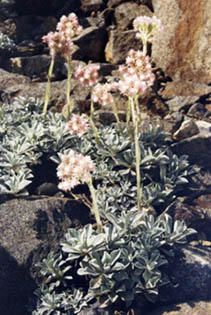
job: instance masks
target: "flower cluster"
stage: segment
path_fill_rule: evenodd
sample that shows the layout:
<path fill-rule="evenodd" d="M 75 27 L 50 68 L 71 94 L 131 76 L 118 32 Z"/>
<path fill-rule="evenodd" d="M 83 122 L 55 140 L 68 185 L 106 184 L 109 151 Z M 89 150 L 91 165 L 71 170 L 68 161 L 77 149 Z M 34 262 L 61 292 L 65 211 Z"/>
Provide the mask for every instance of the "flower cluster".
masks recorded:
<path fill-rule="evenodd" d="M 114 102 L 113 97 L 111 93 L 111 92 L 113 89 L 113 85 L 108 83 L 102 84 L 98 83 L 93 89 L 91 98 L 94 103 L 98 103 L 102 105 L 103 106 L 110 104 Z"/>
<path fill-rule="evenodd" d="M 51 56 L 53 57 L 57 54 L 55 53 L 60 53 L 61 55 L 62 56 L 66 58 L 70 54 L 71 48 L 73 44 L 71 38 L 66 38 L 63 33 L 59 32 L 50 32 L 45 36 L 43 36 L 43 42 L 47 43 L 49 47 Z"/>
<path fill-rule="evenodd" d="M 63 155 L 61 158 L 61 162 L 58 167 L 57 170 L 57 175 L 61 181 L 58 185 L 59 189 L 66 191 L 70 190 L 81 183 L 87 183 L 90 181 L 91 177 L 91 172 L 94 171 L 94 164 L 90 157 L 88 156 L 84 156 L 72 150 L 70 150 L 70 151 L 67 155 Z"/>
<path fill-rule="evenodd" d="M 152 69 L 149 57 L 145 55 L 142 51 L 138 50 L 138 51 L 131 49 L 126 60 L 125 64 L 119 66 L 119 72 L 120 78 L 118 82 L 113 81 L 113 82 L 103 84 L 99 83 L 93 88 L 92 95 L 92 100 L 95 104 L 97 102 L 102 105 L 106 105 L 114 103 L 113 97 L 111 92 L 119 90 L 123 94 L 127 96 L 133 96 L 142 95 L 146 91 L 148 87 L 152 86 L 154 82 L 155 76 L 152 71 Z M 81 75 L 82 78 L 82 68 L 79 68 L 77 73 L 78 79 Z M 89 80 L 89 76 L 87 73 L 87 81 Z M 85 80 L 85 74 L 81 80 Z M 84 69 L 83 74 L 86 73 Z"/>
<path fill-rule="evenodd" d="M 136 36 L 137 38 L 142 40 L 143 42 L 144 43 L 152 41 L 154 34 L 158 31 L 162 31 L 163 29 L 160 20 L 154 16 L 153 17 L 143 16 L 138 16 L 133 22 L 134 29 L 137 31 Z"/>
<path fill-rule="evenodd" d="M 72 38 L 75 36 L 80 34 L 83 28 L 79 25 L 77 17 L 74 13 L 71 13 L 67 16 L 62 16 L 57 26 L 57 31 L 55 32 L 50 32 L 45 36 L 43 36 L 43 41 L 48 44 L 50 51 L 51 57 L 55 57 L 56 53 L 60 53 L 64 58 L 66 58 L 71 54 L 72 44 L 73 46 Z"/>
<path fill-rule="evenodd" d="M 68 37 L 72 38 L 78 35 L 82 32 L 82 26 L 78 24 L 78 19 L 75 13 L 71 13 L 67 16 L 62 16 L 58 24 L 57 25 L 57 30 L 62 33 L 68 38 Z"/>
<path fill-rule="evenodd" d="M 86 115 L 81 115 L 73 114 L 71 120 L 66 124 L 68 131 L 72 134 L 78 135 L 80 137 L 85 133 L 87 132 L 89 125 L 88 126 L 88 121 L 85 116 Z"/>
<path fill-rule="evenodd" d="M 120 92 L 128 96 L 134 96 L 143 94 L 147 89 L 148 87 L 153 85 L 155 77 L 153 73 L 149 58 L 148 56 L 145 56 L 143 52 L 139 50 L 137 51 L 131 49 L 126 60 L 126 64 L 119 67 L 119 71 L 121 78 L 118 84 Z"/>
<path fill-rule="evenodd" d="M 79 65 L 76 69 L 75 74 L 75 78 L 80 80 L 78 81 L 80 81 L 82 85 L 87 86 L 92 86 L 97 83 L 98 75 L 98 71 L 100 68 L 99 64 L 89 63 L 89 64 L 85 66 Z"/>

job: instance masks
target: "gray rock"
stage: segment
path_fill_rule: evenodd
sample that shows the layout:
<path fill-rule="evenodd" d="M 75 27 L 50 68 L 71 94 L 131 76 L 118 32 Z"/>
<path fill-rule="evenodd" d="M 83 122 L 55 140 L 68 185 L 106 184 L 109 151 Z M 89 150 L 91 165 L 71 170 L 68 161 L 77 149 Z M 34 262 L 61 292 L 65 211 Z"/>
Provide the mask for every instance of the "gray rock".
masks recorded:
<path fill-rule="evenodd" d="M 18 96 L 31 97 L 39 98 L 44 100 L 46 88 L 46 82 L 42 83 L 38 82 L 31 82 L 30 78 L 22 75 L 8 72 L 0 68 L 0 90 L 2 90 L 7 98 L 7 102 L 12 102 L 13 99 Z M 61 104 L 65 105 L 65 94 L 66 80 L 56 82 L 51 82 L 51 96 L 50 105 L 56 106 Z"/>
<path fill-rule="evenodd" d="M 201 103 L 197 102 L 195 104 L 191 105 L 191 106 L 188 111 L 187 114 L 195 117 L 200 117 L 205 115 L 207 111 L 206 110 L 205 106 Z"/>
<path fill-rule="evenodd" d="M 104 15 L 106 11 L 107 12 L 106 10 L 102 12 L 98 12 L 98 14 L 94 15 L 91 14 L 91 15 L 81 20 L 81 24 L 84 28 L 87 27 L 93 26 L 96 27 L 102 28 L 106 28 L 105 17 Z"/>
<path fill-rule="evenodd" d="M 182 314 L 189 315 L 207 315 L 211 313 L 211 302 L 199 301 L 201 302 L 191 301 L 187 303 L 182 303 L 174 304 L 162 307 L 159 308 L 152 312 L 145 314 L 148 315 L 184 315 Z"/>
<path fill-rule="evenodd" d="M 124 31 L 128 30 L 132 27 L 132 23 L 134 19 L 138 16 L 142 16 L 144 15 L 148 16 L 152 16 L 152 13 L 147 6 L 141 5 L 139 6 L 137 3 L 133 2 L 125 2 L 116 7 L 115 12 L 116 13 L 114 13 L 117 25 L 117 29 L 120 31 Z"/>
<path fill-rule="evenodd" d="M 181 125 L 179 129 L 173 134 L 173 139 L 178 140 L 176 141 L 180 141 L 182 140 L 193 136 L 199 134 L 199 129 L 197 125 L 194 120 L 190 119 L 186 119 Z"/>
<path fill-rule="evenodd" d="M 164 267 L 165 271 L 169 276 L 172 281 L 165 286 L 161 287 L 159 297 L 160 301 L 165 304 L 179 303 L 188 301 L 192 301 L 209 300 L 211 297 L 211 293 L 210 289 L 211 283 L 211 251 L 210 242 L 206 242 L 203 244 L 193 245 L 186 245 L 180 249 L 177 250 L 174 262 Z"/>
<path fill-rule="evenodd" d="M 199 120 L 195 121 L 195 122 L 199 130 L 199 133 L 202 135 L 211 135 L 211 122 L 209 122 L 201 120 Z"/>
<path fill-rule="evenodd" d="M 41 37 L 46 34 L 44 33 L 43 35 L 43 28 L 44 18 L 38 15 L 25 15 L 21 16 L 21 15 L 4 21 L 1 26 L 3 32 L 7 34 L 10 38 L 14 40 L 16 44 L 18 44 L 23 41 L 26 40 L 38 40 L 38 38 L 41 42 Z"/>
<path fill-rule="evenodd" d="M 44 101 L 46 89 L 46 82 L 31 82 L 30 78 L 19 74 L 10 73 L 0 68 L 0 91 L 2 91 L 3 98 L 9 102 L 12 102 L 14 98 L 18 96 L 31 97 L 39 98 Z M 54 110 L 61 111 L 63 106 L 66 102 L 66 89 L 67 79 L 60 81 L 51 82 L 51 96 L 49 104 L 49 108 L 53 106 Z M 83 87 L 78 81 L 73 79 L 71 82 L 71 100 L 74 102 L 82 102 L 86 100 L 90 92 L 90 88 Z M 74 63 L 73 68 L 75 67 L 76 63 Z M 80 107 L 78 109 L 80 112 Z"/>
<path fill-rule="evenodd" d="M 107 6 L 110 8 L 114 8 L 121 4 L 122 3 L 124 3 L 124 0 L 108 0 Z"/>
<path fill-rule="evenodd" d="M 15 9 L 15 0 L 0 0 L 0 22 L 3 21 L 8 18 L 12 18 L 18 15 L 17 14 L 17 13 Z"/>
<path fill-rule="evenodd" d="M 177 131 L 180 127 L 184 119 L 184 115 L 180 112 L 173 112 L 173 113 L 166 115 L 162 121 L 162 127 L 166 132 L 170 132 L 172 134 Z"/>
<path fill-rule="evenodd" d="M 200 97 L 205 95 L 211 93 L 211 88 L 209 85 L 201 83 L 197 83 L 192 81 L 179 80 L 175 80 L 171 82 L 167 82 L 164 89 L 161 93 L 162 97 L 165 99 L 171 98 L 177 96 L 189 96 L 191 97 L 196 96 Z"/>
<path fill-rule="evenodd" d="M 43 197 L 7 200 L 2 203 L 4 198 L 1 195 L 0 214 L 0 259 L 1 263 L 0 274 L 0 299 L 1 315 L 24 315 L 27 313 L 25 307 L 34 290 L 38 284 L 40 279 L 39 268 L 35 265 L 46 257 L 50 250 L 54 251 L 59 249 L 61 240 L 69 227 L 75 227 L 80 224 L 86 224 L 89 220 L 89 210 L 84 206 L 76 201 L 63 198 L 49 197 Z"/>
<path fill-rule="evenodd" d="M 111 111 L 106 111 L 102 109 L 103 110 L 99 110 L 96 115 L 96 120 L 102 124 L 105 125 L 110 125 L 112 123 L 116 123 L 116 119 L 114 113 Z M 126 116 L 125 112 L 121 111 L 122 112 L 118 112 L 118 114 L 120 121 L 125 121 L 126 117 Z"/>
<path fill-rule="evenodd" d="M 81 315 L 109 315 L 111 314 L 111 310 L 110 310 L 99 308 L 97 302 L 95 303 L 89 307 L 86 307 L 79 312 L 78 314 Z"/>
<path fill-rule="evenodd" d="M 203 228 L 206 223 L 211 224 L 210 219 L 207 220 L 207 215 L 205 218 L 205 211 L 203 211 L 203 209 L 196 205 L 191 205 L 186 202 L 185 201 L 185 197 L 181 197 L 172 202 L 165 210 L 174 220 L 180 220 L 180 221 L 184 220 L 188 226 L 193 228 L 196 229 L 201 232 L 203 231 Z M 194 194 L 191 196 L 191 191 L 189 194 L 194 200 Z"/>
<path fill-rule="evenodd" d="M 188 226 L 195 229 L 198 233 L 193 237 L 196 239 L 202 241 L 210 240 L 211 238 L 210 223 L 211 225 L 211 188 L 206 188 L 208 189 L 202 190 L 198 189 L 197 191 L 190 191 L 188 196 L 178 199 L 173 202 L 166 208 L 166 212 L 171 215 L 174 220 L 184 220 Z"/>
<path fill-rule="evenodd" d="M 126 0 L 108 0 L 107 6 L 110 8 L 114 8 L 121 4 L 122 3 L 126 2 L 124 1 Z M 139 4 L 143 4 L 149 7 L 150 9 L 151 7 L 151 0 L 137 0 L 136 2 Z"/>
<path fill-rule="evenodd" d="M 43 49 L 42 44 L 39 44 L 32 40 L 25 40 L 21 42 L 20 43 L 17 47 L 17 52 L 15 56 L 24 57 L 34 56 L 39 54 L 41 53 Z"/>
<path fill-rule="evenodd" d="M 118 32 L 117 30 L 111 30 L 109 35 L 109 39 L 106 45 L 105 51 L 105 55 L 106 61 L 112 64 L 124 63 L 130 49 L 136 49 L 141 48 L 142 45 L 140 41 L 136 39 L 135 34 L 133 30 L 127 31 L 122 31 Z"/>
<path fill-rule="evenodd" d="M 36 194 L 39 195 L 43 195 L 52 196 L 58 193 L 59 191 L 59 190 L 57 185 L 53 183 L 46 182 L 40 185 L 36 188 Z"/>
<path fill-rule="evenodd" d="M 30 79 L 28 77 L 18 74 L 12 74 L 0 68 L 0 89 L 5 91 L 6 89 L 15 85 L 19 85 L 23 84 L 24 85 L 28 83 L 30 83 Z"/>
<path fill-rule="evenodd" d="M 187 109 L 188 108 L 195 103 L 198 99 L 198 97 L 196 96 L 175 96 L 175 97 L 167 101 L 166 102 L 167 106 L 168 105 L 170 112 L 175 112 Z"/>
<path fill-rule="evenodd" d="M 120 3 L 115 9 L 115 13 L 114 13 L 117 26 L 116 28 L 110 28 L 109 39 L 106 45 L 105 52 L 105 57 L 107 62 L 114 64 L 123 63 L 125 60 L 130 49 L 134 49 L 136 50 L 142 48 L 142 42 L 136 38 L 136 35 L 133 29 L 131 29 L 133 20 L 138 16 L 143 15 L 152 16 L 152 13 L 148 7 L 143 5 L 139 5 L 136 3 L 127 1 L 129 2 Z"/>
<path fill-rule="evenodd" d="M 6 70 L 10 72 L 17 73 L 27 76 L 31 78 L 38 78 L 41 80 L 45 79 L 46 81 L 47 79 L 47 75 L 51 61 L 51 56 L 47 55 L 36 55 L 34 56 L 20 57 L 10 58 L 9 64 L 7 65 Z M 61 79 L 62 75 L 61 71 L 63 63 L 63 62 L 62 58 L 56 57 L 53 72 L 52 79 L 50 80 L 57 80 Z"/>
<path fill-rule="evenodd" d="M 175 143 L 170 146 L 170 148 L 175 154 L 179 155 L 179 156 L 184 154 L 189 156 L 189 159 L 190 163 L 197 164 L 200 166 L 204 167 L 206 169 L 210 169 L 211 171 L 211 161 L 210 157 L 211 147 L 211 134 L 209 134 L 203 135 L 200 134 L 193 136 L 190 138 L 185 139 L 179 142 Z"/>
<path fill-rule="evenodd" d="M 46 1 L 40 0 L 15 0 L 16 4 L 17 12 L 18 10 L 19 15 L 25 15 L 32 14 L 41 15 L 45 16 L 55 14 L 60 10 L 61 10 L 64 5 L 65 2 L 71 3 L 71 11 L 67 12 L 68 13 L 75 9 L 76 10 L 78 9 L 80 5 L 80 1 L 76 1 L 72 0 L 71 1 L 61 0 L 44 0 Z"/>
<path fill-rule="evenodd" d="M 196 235 L 196 239 L 209 240 L 211 239 L 211 231 L 210 227 L 211 221 L 211 172 L 204 170 L 200 170 L 191 176 L 189 180 L 189 184 L 184 188 L 183 193 L 183 197 L 179 197 L 169 205 L 165 210 L 174 220 L 184 220 L 188 226 L 193 228 L 197 230 L 198 235 Z"/>
<path fill-rule="evenodd" d="M 211 231 L 210 227 L 211 223 L 211 184 L 209 181 L 209 187 L 206 187 L 206 194 L 200 196 L 196 199 L 194 201 L 194 209 L 199 212 L 203 213 L 204 219 L 200 221 L 200 227 L 199 227 L 197 223 L 196 228 L 198 227 L 203 234 L 204 239 L 206 240 L 206 239 L 210 240 L 211 238 Z"/>
<path fill-rule="evenodd" d="M 99 10 L 100 8 L 103 4 L 103 0 L 81 0 L 81 7 L 83 11 L 87 12 L 94 11 L 94 12 Z"/>
<path fill-rule="evenodd" d="M 104 49 L 106 44 L 107 38 L 107 33 L 105 29 L 104 28 L 100 28 L 93 26 L 87 27 L 89 28 L 84 29 L 82 33 L 74 40 L 74 44 L 75 44 L 79 47 L 79 51 L 76 51 L 73 55 L 73 59 L 83 59 L 84 61 L 88 61 L 92 60 L 94 62 L 104 61 Z"/>

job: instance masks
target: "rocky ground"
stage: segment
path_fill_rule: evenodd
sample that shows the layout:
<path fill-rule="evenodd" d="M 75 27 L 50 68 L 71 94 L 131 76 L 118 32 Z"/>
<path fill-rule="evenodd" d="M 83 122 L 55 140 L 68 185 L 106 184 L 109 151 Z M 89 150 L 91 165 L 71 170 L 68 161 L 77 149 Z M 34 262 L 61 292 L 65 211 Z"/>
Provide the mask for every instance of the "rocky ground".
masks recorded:
<path fill-rule="evenodd" d="M 168 211 L 175 219 L 185 219 L 188 224 L 199 231 L 197 238 L 188 245 L 178 249 L 176 260 L 168 270 L 172 283 L 161 290 L 160 304 L 149 314 L 153 315 L 210 314 L 211 282 L 211 234 L 210 230 L 211 212 L 211 41 L 211 21 L 208 16 L 211 11 L 211 1 L 193 0 L 137 0 L 132 1 L 110 0 L 72 0 L 0 0 L 0 31 L 14 40 L 16 47 L 10 52 L 0 48 L 0 104 L 9 103 L 17 96 L 44 98 L 47 75 L 50 59 L 47 48 L 42 42 L 42 36 L 54 30 L 60 16 L 75 12 L 84 28 L 83 33 L 74 40 L 73 68 L 80 63 L 91 61 L 101 63 L 100 80 L 115 74 L 118 64 L 123 63 L 130 48 L 141 48 L 141 44 L 135 37 L 132 27 L 132 20 L 139 15 L 158 16 L 164 25 L 164 32 L 158 35 L 149 50 L 157 79 L 153 89 L 140 100 L 142 107 L 142 118 L 145 123 L 159 124 L 172 135 L 173 143 L 170 148 L 179 155 L 188 154 L 190 162 L 200 165 L 201 171 L 193 179 L 195 189 L 190 197 L 182 197 L 169 206 Z M 67 200 L 56 197 L 48 189 L 39 195 L 26 199 L 20 198 L 8 200 L 0 195 L 0 263 L 0 306 L 2 315 L 27 315 L 24 305 L 36 287 L 36 280 L 40 278 L 34 264 L 44 258 L 50 248 L 56 249 L 67 227 L 77 225 L 81 219 L 80 213 L 83 211 L 84 224 L 88 218 L 88 209 L 74 201 Z M 61 58 L 57 58 L 52 85 L 51 110 L 60 110 L 65 103 L 65 91 L 67 72 L 65 64 Z M 82 88 L 74 78 L 71 85 L 71 96 L 77 111 L 88 111 L 89 107 L 90 89 Z M 97 114 L 100 121 L 109 123 L 113 117 L 109 108 L 99 108 Z M 123 99 L 117 95 L 119 113 L 124 114 L 125 104 Z M 149 315 L 145 310 L 140 310 L 138 314 Z"/>

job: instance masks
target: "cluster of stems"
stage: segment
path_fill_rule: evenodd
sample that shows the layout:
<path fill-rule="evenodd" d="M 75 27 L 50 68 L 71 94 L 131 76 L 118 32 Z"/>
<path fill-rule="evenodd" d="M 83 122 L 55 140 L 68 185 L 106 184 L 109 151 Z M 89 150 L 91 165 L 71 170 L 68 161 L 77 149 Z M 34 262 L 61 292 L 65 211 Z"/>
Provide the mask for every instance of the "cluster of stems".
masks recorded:
<path fill-rule="evenodd" d="M 152 86 L 155 79 L 147 53 L 147 43 L 151 42 L 156 31 L 161 30 L 161 25 L 159 20 L 155 17 L 150 18 L 143 16 L 135 19 L 133 23 L 137 38 L 142 39 L 142 51 L 130 50 L 125 65 L 121 65 L 119 68 L 120 77 L 118 81 L 103 84 L 97 83 L 98 75 L 99 65 L 90 63 L 84 67 L 80 66 L 76 69 L 75 76 L 85 86 L 87 85 L 91 87 L 91 103 L 89 120 L 95 135 L 95 140 L 98 145 L 100 141 L 98 130 L 94 122 L 94 103 L 100 103 L 102 106 L 110 104 L 116 119 L 120 134 L 124 137 L 124 134 L 118 114 L 117 108 L 113 98 L 112 92 L 118 91 L 128 97 L 128 103 L 126 121 L 126 126 L 132 143 L 135 147 L 136 170 L 137 192 L 137 208 L 141 209 L 142 198 L 141 175 L 140 167 L 141 163 L 141 152 L 139 140 L 140 136 L 140 120 L 139 97 L 146 91 L 148 87 Z M 71 53 L 72 37 L 79 34 L 82 28 L 79 25 L 75 14 L 71 14 L 67 17 L 63 16 L 60 21 L 57 28 L 59 31 L 54 33 L 50 32 L 43 40 L 49 44 L 50 51 L 52 58 L 49 70 L 44 107 L 43 110 L 45 116 L 50 97 L 50 85 L 55 59 L 56 52 L 59 51 L 67 62 L 68 73 L 66 93 L 66 97 L 65 116 L 68 121 L 73 109 L 71 104 L 70 95 L 72 73 L 71 64 Z M 99 234 L 102 232 L 102 224 L 97 203 L 97 195 L 90 175 L 86 183 L 88 184 L 92 199 L 92 212 L 96 220 Z M 70 132 L 77 134 L 81 136 L 87 129 L 86 123 L 83 117 L 76 117 L 76 114 L 68 124 Z M 78 181 L 73 176 L 74 172 L 70 171 L 69 180 L 65 173 L 65 169 L 61 163 L 59 170 L 60 178 L 64 180 L 59 186 L 64 190 L 71 190 L 68 187 L 69 183 L 74 184 Z M 75 121 L 78 125 L 73 127 Z M 132 127 L 130 122 L 132 117 Z M 63 159 L 68 160 L 68 156 Z"/>
<path fill-rule="evenodd" d="M 68 73 L 66 93 L 66 103 L 64 112 L 67 120 L 70 118 L 70 114 L 72 111 L 72 103 L 70 102 L 71 78 L 72 77 L 71 64 L 72 54 L 73 38 L 78 35 L 82 32 L 82 26 L 78 23 L 78 19 L 75 13 L 71 13 L 67 16 L 62 16 L 58 24 L 55 32 L 50 32 L 45 36 L 43 37 L 43 41 L 48 44 L 50 50 L 50 54 L 52 58 L 48 74 L 48 80 L 47 85 L 44 105 L 43 110 L 44 117 L 46 117 L 48 104 L 50 99 L 50 84 L 52 76 L 55 59 L 56 54 L 58 53 L 67 60 Z"/>

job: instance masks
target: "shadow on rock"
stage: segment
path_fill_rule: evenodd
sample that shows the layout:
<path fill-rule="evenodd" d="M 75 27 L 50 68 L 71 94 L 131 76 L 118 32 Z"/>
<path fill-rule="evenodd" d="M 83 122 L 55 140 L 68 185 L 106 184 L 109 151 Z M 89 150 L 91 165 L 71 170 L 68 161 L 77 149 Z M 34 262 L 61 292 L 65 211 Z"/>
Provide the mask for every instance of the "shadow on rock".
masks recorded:
<path fill-rule="evenodd" d="M 0 261 L 1 265 L 0 270 L 0 304 L 1 314 L 8 315 L 24 315 L 29 314 L 26 307 L 28 303 L 30 295 L 32 297 L 33 292 L 36 288 L 36 284 L 34 280 L 30 275 L 27 269 L 24 265 L 19 265 L 15 259 L 2 247 L 0 247 Z"/>

